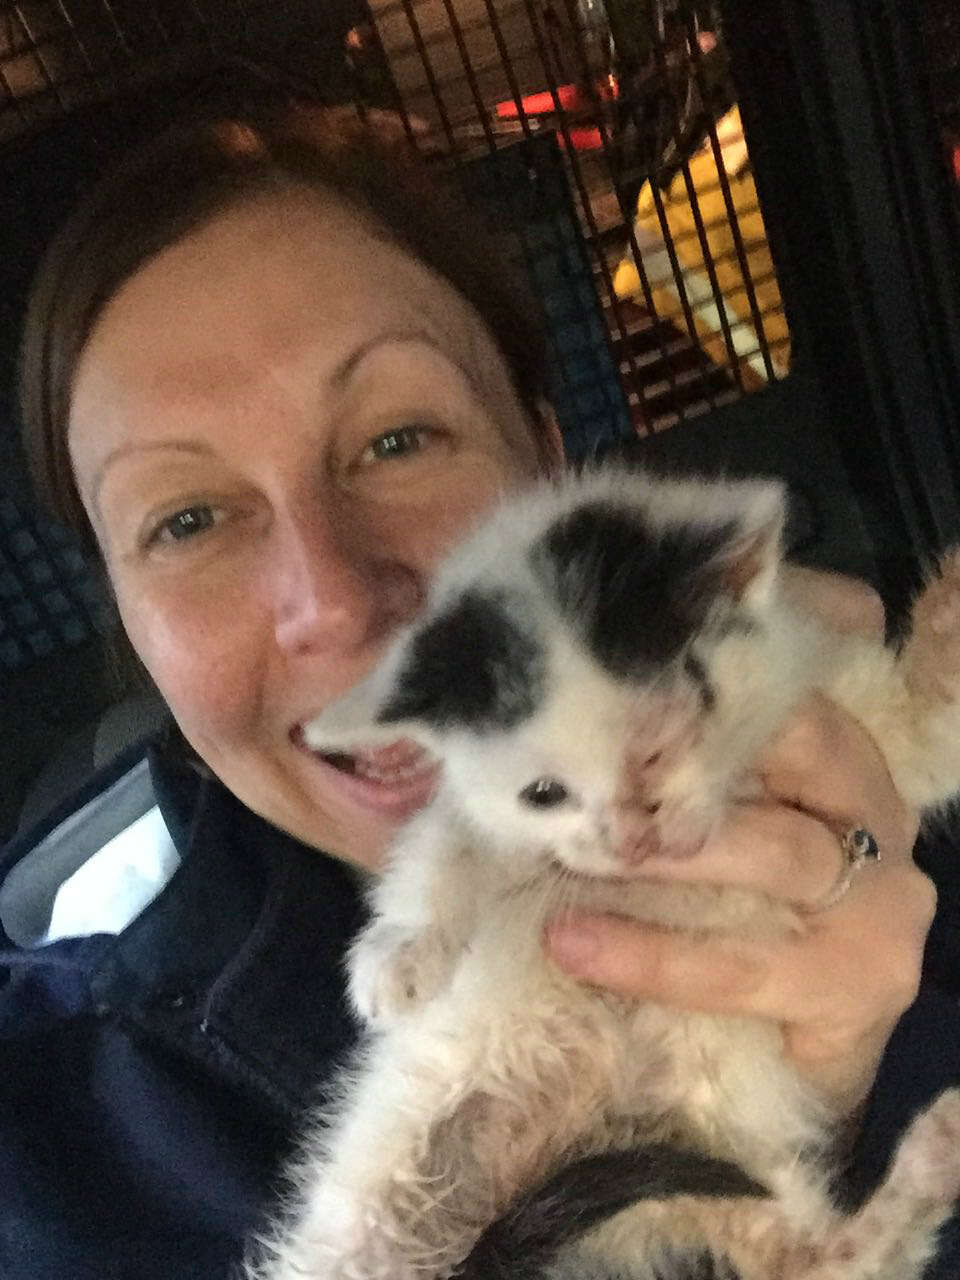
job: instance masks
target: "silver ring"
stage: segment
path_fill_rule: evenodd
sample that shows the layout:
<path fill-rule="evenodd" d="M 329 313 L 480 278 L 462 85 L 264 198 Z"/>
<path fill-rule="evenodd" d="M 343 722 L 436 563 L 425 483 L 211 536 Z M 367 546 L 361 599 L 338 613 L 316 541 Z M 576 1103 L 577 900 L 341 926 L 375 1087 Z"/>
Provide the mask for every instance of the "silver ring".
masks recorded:
<path fill-rule="evenodd" d="M 804 914 L 815 914 L 831 908 L 844 897 L 850 888 L 856 873 L 868 862 L 877 863 L 882 859 L 876 839 L 870 830 L 862 826 L 854 826 L 839 834 L 838 838 L 842 856 L 842 864 L 836 881 L 821 901 L 802 908 Z"/>

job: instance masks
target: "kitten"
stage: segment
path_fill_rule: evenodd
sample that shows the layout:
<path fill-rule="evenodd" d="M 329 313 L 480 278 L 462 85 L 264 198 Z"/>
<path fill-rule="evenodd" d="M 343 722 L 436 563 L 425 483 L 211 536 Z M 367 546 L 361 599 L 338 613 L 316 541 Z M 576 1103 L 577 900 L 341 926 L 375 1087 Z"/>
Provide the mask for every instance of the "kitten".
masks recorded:
<path fill-rule="evenodd" d="M 950 560 L 917 603 L 913 635 L 900 655 L 867 638 L 838 635 L 785 603 L 779 592 L 784 496 L 775 482 L 666 481 L 608 467 L 509 499 L 440 567 L 425 612 L 399 636 L 373 674 L 306 729 L 313 749 L 374 765 L 382 745 L 410 738 L 443 762 L 433 802 L 402 830 L 371 896 L 373 915 L 349 955 L 351 999 L 372 1030 L 331 1114 L 316 1123 L 296 1173 L 297 1202 L 252 1274 L 271 1280 L 440 1280 L 455 1274 L 483 1234 L 520 1196 L 582 1157 L 620 1170 L 630 1150 L 635 1182 L 647 1186 L 557 1249 L 505 1268 L 471 1264 L 470 1274 L 670 1280 L 705 1257 L 743 1280 L 906 1280 L 919 1275 L 960 1187 L 960 1094 L 947 1092 L 910 1127 L 885 1182 L 859 1212 L 845 1217 L 830 1203 L 831 1147 L 840 1119 L 784 1060 L 778 1028 L 759 1019 L 714 1017 L 628 1001 L 574 982 L 551 965 L 542 945 L 543 923 L 565 909 L 609 911 L 666 926 L 751 938 L 786 935 L 802 927 L 798 912 L 755 891 L 644 880 L 644 860 L 653 853 L 693 856 L 737 801 L 758 793 L 751 771 L 761 749 L 804 693 L 821 688 L 858 716 L 881 746 L 900 792 L 913 806 L 935 806 L 960 786 L 960 557 Z"/>

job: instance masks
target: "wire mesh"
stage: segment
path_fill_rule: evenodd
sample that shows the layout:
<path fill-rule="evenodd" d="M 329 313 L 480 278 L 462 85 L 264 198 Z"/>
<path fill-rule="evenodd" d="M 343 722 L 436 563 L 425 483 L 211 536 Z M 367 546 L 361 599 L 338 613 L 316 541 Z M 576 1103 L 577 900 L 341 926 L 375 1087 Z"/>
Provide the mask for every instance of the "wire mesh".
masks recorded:
<path fill-rule="evenodd" d="M 297 71 L 321 94 L 399 110 L 423 147 L 440 149 L 459 163 L 550 135 L 558 144 L 614 364 L 627 402 L 631 428 L 642 433 L 663 428 L 782 376 L 789 368 L 790 342 L 728 71 L 721 24 L 709 6 L 689 0 L 361 0 L 318 5 L 300 0 L 0 0 L 0 142 L 93 100 L 114 98 L 142 79 L 241 52 Z"/>
<path fill-rule="evenodd" d="M 324 0 L 0 0 L 0 142 L 16 147 L 34 135 L 52 137 L 58 125 L 92 103 L 123 111 L 131 92 L 244 60 L 301 95 L 398 112 L 412 141 L 458 175 L 499 230 L 507 231 L 538 300 L 550 350 L 551 390 L 571 454 L 583 456 L 612 439 L 662 430 L 760 388 L 789 370 L 790 338 L 753 181 L 718 19 L 709 4 L 691 0 Z M 77 643 L 106 624 L 86 584 L 90 569 L 64 559 L 69 549 L 8 502 L 0 529 L 0 665 L 11 669 L 43 657 L 50 645 Z M 0 320 L 6 329 L 11 306 L 0 297 Z M 19 200 L 15 178 L 5 207 Z M 19 184 L 43 200 L 42 186 Z"/>
<path fill-rule="evenodd" d="M 49 122 L 88 102 L 119 97 L 131 86 L 170 72 L 201 67 L 232 53 L 252 54 L 304 74 L 342 95 L 348 91 L 349 73 L 347 54 L 340 46 L 343 34 L 362 6 L 353 0 L 325 0 L 322 9 L 310 0 L 20 0 L 0 0 L 0 141 Z"/>
<path fill-rule="evenodd" d="M 785 375 L 790 365 L 790 338 L 747 153 L 718 18 L 698 6 L 661 0 L 456 0 L 372 0 L 368 45 L 383 51 L 390 70 L 395 103 L 425 137 L 439 137 L 456 156 L 507 148 L 547 132 L 559 142 L 614 356 L 628 401 L 632 428 L 642 434 L 664 428 Z"/>
<path fill-rule="evenodd" d="M 0 672 L 21 670 L 61 649 L 74 647 L 111 628 L 114 616 L 99 578 L 67 533 L 52 522 L 30 514 L 8 495 L 0 495 Z"/>

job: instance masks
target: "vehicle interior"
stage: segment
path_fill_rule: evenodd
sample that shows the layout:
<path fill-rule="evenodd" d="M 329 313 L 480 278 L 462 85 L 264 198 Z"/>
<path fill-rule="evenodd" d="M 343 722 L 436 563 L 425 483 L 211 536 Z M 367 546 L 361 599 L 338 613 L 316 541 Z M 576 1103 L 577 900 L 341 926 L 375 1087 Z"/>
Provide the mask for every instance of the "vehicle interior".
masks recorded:
<path fill-rule="evenodd" d="M 119 655 L 114 612 L 97 563 L 33 496 L 20 444 L 16 367 L 24 307 L 39 254 L 75 198 L 117 154 L 181 114 L 215 110 L 231 116 L 281 103 L 345 104 L 358 113 L 389 112 L 418 149 L 464 184 L 528 279 L 548 333 L 555 409 L 575 461 L 617 450 L 655 469 L 783 477 L 792 495 L 788 547 L 800 562 L 861 575 L 879 586 L 895 621 L 931 557 L 960 535 L 960 286 L 957 194 L 960 182 L 960 17 L 946 0 L 813 1 L 801 18 L 787 0 L 757 7 L 746 0 L 239 0 L 0 0 L 0 841 L 33 827 L 120 753 L 165 723 L 166 711 L 147 679 Z"/>

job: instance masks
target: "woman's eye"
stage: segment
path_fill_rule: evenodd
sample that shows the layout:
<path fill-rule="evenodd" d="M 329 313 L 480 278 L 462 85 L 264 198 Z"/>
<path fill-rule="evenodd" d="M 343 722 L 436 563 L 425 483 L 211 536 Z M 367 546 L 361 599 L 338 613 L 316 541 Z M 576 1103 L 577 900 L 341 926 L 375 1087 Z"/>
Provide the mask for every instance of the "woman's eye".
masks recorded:
<path fill-rule="evenodd" d="M 404 457 L 421 451 L 434 433 L 431 428 L 420 425 L 409 425 L 385 432 L 371 441 L 363 452 L 362 461 L 367 462 L 381 461 Z"/>
<path fill-rule="evenodd" d="M 558 779 L 545 777 L 537 779 L 522 790 L 519 797 L 524 804 L 536 808 L 549 808 L 556 807 L 566 802 L 569 797 L 569 791 Z"/>
<path fill-rule="evenodd" d="M 199 504 L 181 510 L 161 521 L 152 532 L 149 542 L 162 543 L 183 542 L 213 527 L 216 522 L 216 514 L 213 507 L 205 504 Z"/>

